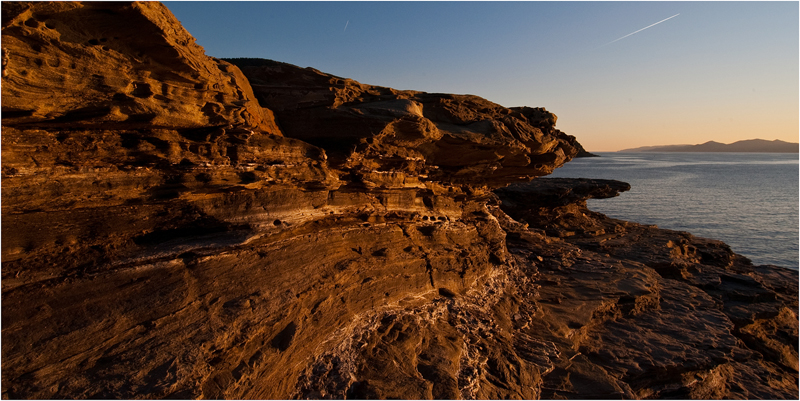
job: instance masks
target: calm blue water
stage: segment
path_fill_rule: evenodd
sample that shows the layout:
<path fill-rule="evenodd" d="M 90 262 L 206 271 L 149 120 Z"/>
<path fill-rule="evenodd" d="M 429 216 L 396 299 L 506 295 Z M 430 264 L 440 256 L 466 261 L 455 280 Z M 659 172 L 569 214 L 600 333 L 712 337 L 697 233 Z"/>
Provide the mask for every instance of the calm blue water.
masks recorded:
<path fill-rule="evenodd" d="M 662 228 L 687 231 L 697 236 L 721 240 L 729 244 L 734 251 L 751 259 L 754 264 L 771 264 L 798 269 L 798 154 L 734 153 L 600 153 L 601 157 L 575 159 L 555 171 L 550 177 L 614 179 L 629 183 L 632 188 L 618 197 L 609 199 L 592 199 L 588 201 L 589 208 L 615 218 L 646 224 L 655 224 Z"/>

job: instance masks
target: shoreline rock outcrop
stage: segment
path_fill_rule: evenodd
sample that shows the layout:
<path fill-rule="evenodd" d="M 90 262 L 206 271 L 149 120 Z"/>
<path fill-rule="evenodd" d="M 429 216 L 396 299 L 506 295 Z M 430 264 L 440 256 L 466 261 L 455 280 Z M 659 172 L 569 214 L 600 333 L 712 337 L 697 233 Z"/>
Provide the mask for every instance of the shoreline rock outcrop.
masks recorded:
<path fill-rule="evenodd" d="M 2 398 L 499 398 L 795 397 L 797 392 L 797 272 L 768 266 L 752 266 L 721 242 L 606 218 L 585 209 L 585 198 L 612 196 L 629 188 L 620 182 L 535 180 L 575 157 L 581 144 L 555 128 L 556 116 L 541 108 L 505 108 L 475 96 L 432 94 L 380 87 L 268 60 L 244 59 L 221 60 L 209 57 L 161 3 L 40 3 L 2 4 Z"/>
<path fill-rule="evenodd" d="M 402 177 L 422 177 L 429 181 L 440 181 L 456 184 L 503 186 L 510 182 L 525 181 L 548 174 L 577 154 L 579 146 L 574 138 L 555 129 L 556 116 L 542 108 L 519 107 L 509 109 L 476 96 L 427 93 L 367 85 L 314 70 L 263 59 L 229 59 L 228 61 L 240 67 L 249 80 L 261 105 L 273 110 L 286 134 L 326 149 L 333 167 L 355 174 L 368 182 L 382 172 L 391 173 L 395 181 Z M 397 185 L 379 179 L 377 185 Z"/>
<path fill-rule="evenodd" d="M 543 398 L 589 398 L 594 397 L 715 399 L 724 398 L 791 398 L 797 391 L 797 311 L 798 271 L 776 266 L 753 266 L 748 259 L 733 252 L 725 243 L 680 232 L 614 219 L 586 209 L 586 199 L 612 197 L 631 188 L 627 183 L 611 180 L 541 178 L 528 184 L 518 184 L 496 191 L 503 202 L 501 208 L 511 217 L 528 223 L 524 229 L 505 228 L 510 253 L 526 255 L 527 263 L 535 266 L 536 282 L 559 284 L 540 287 L 538 302 L 549 325 L 536 332 L 555 331 L 552 338 L 573 340 L 565 345 L 581 355 L 546 377 L 551 382 Z M 559 330 L 552 330 L 552 322 L 560 322 Z M 585 378 L 586 372 L 603 373 Z M 597 393 L 599 388 L 609 389 L 607 393 Z M 558 336 L 560 329 L 571 335 Z"/>

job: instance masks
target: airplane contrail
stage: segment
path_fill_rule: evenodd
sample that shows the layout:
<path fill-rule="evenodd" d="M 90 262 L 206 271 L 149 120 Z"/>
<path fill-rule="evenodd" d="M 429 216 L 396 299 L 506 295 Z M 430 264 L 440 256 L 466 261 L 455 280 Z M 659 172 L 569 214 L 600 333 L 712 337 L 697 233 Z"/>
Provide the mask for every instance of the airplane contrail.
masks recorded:
<path fill-rule="evenodd" d="M 347 30 L 346 29 L 349 23 L 349 21 L 348 19 L 344 28 L 343 32 Z"/>
<path fill-rule="evenodd" d="M 645 27 L 636 31 L 621 37 L 617 39 L 607 43 L 601 46 L 602 47 L 608 45 L 635 34 L 649 28 L 666 21 L 679 15 L 681 14 L 676 14 L 672 16 Z"/>

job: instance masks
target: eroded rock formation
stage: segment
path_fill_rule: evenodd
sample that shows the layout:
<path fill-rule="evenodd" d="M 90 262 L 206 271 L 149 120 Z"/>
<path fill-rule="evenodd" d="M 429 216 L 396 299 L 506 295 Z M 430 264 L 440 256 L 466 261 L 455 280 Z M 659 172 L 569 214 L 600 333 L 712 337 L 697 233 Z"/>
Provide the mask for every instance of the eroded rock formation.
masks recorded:
<path fill-rule="evenodd" d="M 586 196 L 610 196 L 627 187 L 618 183 L 562 182 L 554 187 L 493 189 L 546 174 L 574 157 L 581 145 L 555 128 L 556 116 L 540 108 L 505 108 L 474 96 L 431 94 L 383 88 L 267 60 L 220 60 L 208 57 L 165 7 L 158 3 L 2 3 L 2 394 L 4 398 L 377 398 L 795 397 L 797 390 L 797 275 L 777 267 L 754 267 L 719 242 L 609 219 L 584 209 Z"/>
<path fill-rule="evenodd" d="M 502 186 L 515 181 L 528 181 L 532 178 L 548 174 L 578 153 L 578 145 L 574 138 L 555 129 L 556 116 L 542 108 L 521 107 L 509 109 L 475 96 L 467 95 L 433 94 L 367 85 L 351 80 L 270 60 L 252 59 L 229 59 L 241 68 L 250 81 L 261 105 L 274 111 L 288 136 L 299 138 L 326 149 L 334 167 L 355 173 L 366 182 L 381 186 L 397 187 L 403 178 L 421 176 L 433 181 L 443 181 L 455 184 Z M 376 173 L 391 172 L 391 181 L 376 177 Z"/>
<path fill-rule="evenodd" d="M 798 272 L 775 266 L 752 266 L 749 260 L 733 252 L 726 244 L 680 232 L 613 219 L 586 209 L 586 199 L 612 197 L 630 188 L 626 183 L 610 180 L 568 179 L 539 179 L 525 185 L 517 184 L 497 191 L 509 216 L 528 224 L 505 227 L 509 251 L 538 284 L 537 302 L 543 319 L 533 319 L 538 334 L 570 351 L 570 357 L 557 360 L 543 384 L 545 398 L 617 398 L 682 398 L 705 399 L 730 398 L 789 398 L 797 396 Z"/>

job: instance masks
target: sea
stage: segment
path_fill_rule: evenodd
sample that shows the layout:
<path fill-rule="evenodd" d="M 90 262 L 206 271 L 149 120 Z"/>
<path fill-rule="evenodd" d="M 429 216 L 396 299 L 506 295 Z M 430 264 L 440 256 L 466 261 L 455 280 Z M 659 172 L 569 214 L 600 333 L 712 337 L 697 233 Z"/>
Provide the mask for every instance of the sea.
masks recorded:
<path fill-rule="evenodd" d="M 623 181 L 631 184 L 631 189 L 614 198 L 604 199 L 591 199 L 587 202 L 589 209 L 616 218 L 643 224 L 654 224 L 661 228 L 688 232 L 696 236 L 725 241 L 735 252 L 747 257 L 756 265 L 772 264 L 798 270 L 798 207 L 799 203 L 798 176 L 798 154 L 759 153 L 597 153 L 601 157 L 576 158 L 547 177 L 610 179 Z"/>

